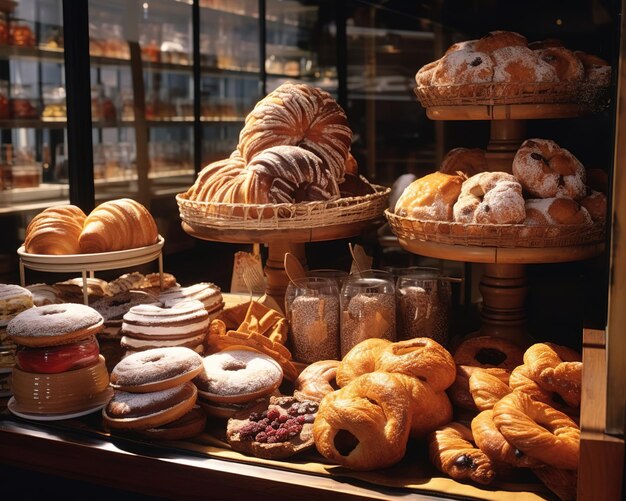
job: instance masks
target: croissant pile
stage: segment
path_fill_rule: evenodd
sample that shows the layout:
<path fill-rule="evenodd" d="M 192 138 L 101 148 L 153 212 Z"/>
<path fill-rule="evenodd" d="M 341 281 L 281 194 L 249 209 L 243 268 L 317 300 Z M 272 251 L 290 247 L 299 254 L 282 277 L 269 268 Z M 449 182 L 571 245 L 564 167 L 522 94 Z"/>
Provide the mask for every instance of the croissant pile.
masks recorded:
<path fill-rule="evenodd" d="M 394 464 L 404 457 L 409 437 L 421 439 L 452 419 L 452 407 L 445 391 L 454 381 L 455 373 L 454 360 L 447 350 L 430 338 L 419 338 L 393 343 L 383 339 L 371 338 L 360 343 L 347 353 L 336 369 L 336 382 L 340 389 L 326 394 L 321 401 L 313 429 L 316 447 L 321 454 L 333 462 L 355 470 L 370 470 L 387 467 Z"/>
<path fill-rule="evenodd" d="M 563 500 L 575 499 L 580 443 L 578 419 L 581 392 L 582 364 L 580 355 L 569 348 L 551 343 L 538 343 L 531 346 L 519 356 L 520 349 L 498 339 L 485 336 L 467 340 L 458 347 L 454 355 L 457 366 L 457 379 L 449 391 L 451 398 L 470 411 L 469 417 L 462 418 L 458 412 L 457 422 L 447 423 L 429 434 L 427 438 L 431 462 L 441 471 L 456 479 L 473 481 L 482 484 L 489 484 L 499 476 L 506 475 L 516 468 L 530 468 L 545 485 Z M 454 394 L 461 392 L 459 381 L 464 381 L 466 391 L 471 402 Z"/>
<path fill-rule="evenodd" d="M 158 232 L 156 223 L 149 211 L 141 204 L 129 198 L 123 198 L 102 203 L 87 216 L 80 208 L 73 205 L 65 205 L 46 209 L 34 217 L 26 228 L 25 249 L 27 253 L 60 255 L 89 253 L 99 253 L 130 249 L 151 245 L 157 242 Z"/>
<path fill-rule="evenodd" d="M 356 196 L 374 192 L 372 186 L 357 173 L 357 164 L 350 151 L 352 133 L 345 113 L 331 95 L 321 89 L 302 84 L 295 84 L 287 82 L 260 100 L 248 115 L 241 131 L 237 148 L 228 158 L 211 163 L 199 173 L 195 183 L 186 193 L 188 199 L 193 201 L 247 204 L 271 204 L 334 200 L 343 196 Z"/>

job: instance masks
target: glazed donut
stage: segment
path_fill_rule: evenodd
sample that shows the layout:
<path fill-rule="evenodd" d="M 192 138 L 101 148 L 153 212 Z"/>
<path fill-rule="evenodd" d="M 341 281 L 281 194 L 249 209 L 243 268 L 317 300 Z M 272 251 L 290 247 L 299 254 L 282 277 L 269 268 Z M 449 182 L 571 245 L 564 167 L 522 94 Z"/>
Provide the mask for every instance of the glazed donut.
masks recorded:
<path fill-rule="evenodd" d="M 470 375 L 468 383 L 469 391 L 477 408 L 482 411 L 492 409 L 494 404 L 512 391 L 508 383 L 509 378 L 509 374 L 505 374 L 506 381 L 500 378 L 484 369 L 478 369 L 473 371 Z"/>
<path fill-rule="evenodd" d="M 454 353 L 454 359 L 457 365 L 466 365 L 485 368 L 499 367 L 510 371 L 523 363 L 524 352 L 519 346 L 512 342 L 501 338 L 490 336 L 479 336 L 477 337 L 469 338 L 462 342 L 457 348 Z"/>
<path fill-rule="evenodd" d="M 102 412 L 104 424 L 110 429 L 123 430 L 144 430 L 162 426 L 180 419 L 193 409 L 197 399 L 197 390 L 194 384 L 188 381 L 163 390 L 146 393 L 138 393 L 115 390 L 113 397 Z"/>
<path fill-rule="evenodd" d="M 334 463 L 342 465 L 354 470 L 371 470 L 388 467 L 398 462 L 404 456 L 410 429 L 411 399 L 403 384 L 392 374 L 379 371 L 361 375 L 343 388 L 328 394 L 322 399 L 313 427 L 313 433 L 316 447 L 321 454 Z"/>
<path fill-rule="evenodd" d="M 478 148 L 473 149 L 460 147 L 461 148 L 455 148 L 449 151 L 444 158 L 439 169 L 439 172 L 453 175 L 461 172 L 468 177 L 470 177 L 481 172 L 487 171 L 487 163 L 485 150 Z"/>
<path fill-rule="evenodd" d="M 527 139 L 520 147 L 516 153 L 512 165 L 512 171 L 527 192 L 537 198 L 563 197 L 577 200 L 583 198 L 586 194 L 585 180 L 586 176 L 585 168 L 572 153 L 556 144 L 554 141 L 545 139 Z"/>
<path fill-rule="evenodd" d="M 586 209 L 593 221 L 602 221 L 606 220 L 607 210 L 607 197 L 603 193 L 589 189 L 590 193 L 580 201 L 580 205 Z"/>
<path fill-rule="evenodd" d="M 158 348 L 134 353 L 121 360 L 112 370 L 110 378 L 112 387 L 123 392 L 143 393 L 160 391 L 190 381 L 202 371 L 202 357 L 190 349 L 182 347 L 170 347 L 168 348 Z"/>
<path fill-rule="evenodd" d="M 562 501 L 575 501 L 577 498 L 577 489 L 578 471 L 573 469 L 561 469 L 543 465 L 532 469 L 532 471 L 541 481 L 548 488 Z"/>
<path fill-rule="evenodd" d="M 258 351 L 240 348 L 224 351 L 210 355 L 204 358 L 201 371 L 194 381 L 202 397 L 213 402 L 240 403 L 250 401 L 270 394 L 282 383 L 283 373 L 281 366 L 271 357 Z"/>
<path fill-rule="evenodd" d="M 523 46 L 507 46 L 496 50 L 491 53 L 494 64 L 494 70 L 493 79 L 494 83 L 532 84 L 537 83 L 553 83 L 558 81 L 556 71 L 553 66 L 540 59 L 535 51 Z"/>
<path fill-rule="evenodd" d="M 447 221 L 453 221 L 453 206 L 459 196 L 464 177 L 456 175 L 450 175 L 438 172 L 434 172 L 413 181 L 403 192 L 397 201 L 394 210 L 396 215 L 424 220 Z"/>
<path fill-rule="evenodd" d="M 515 391 L 500 400 L 493 408 L 493 420 L 497 428 L 507 441 L 525 454 L 557 468 L 576 469 L 578 465 L 580 442 L 580 430 L 574 421 L 564 414 L 544 403 L 534 400 L 529 396 L 521 392 Z"/>
<path fill-rule="evenodd" d="M 561 396 L 554 392 L 545 389 L 531 379 L 528 368 L 525 364 L 519 366 L 510 373 L 509 385 L 512 390 L 522 392 L 534 399 L 545 403 L 566 414 L 576 421 L 578 419 L 579 409 L 574 407 L 568 406 L 564 401 Z"/>
<path fill-rule="evenodd" d="M 612 68 L 606 61 L 597 56 L 580 51 L 575 51 L 575 55 L 579 58 L 584 68 L 585 74 L 585 81 L 596 85 L 605 87 L 610 85 Z"/>
<path fill-rule="evenodd" d="M 215 193 L 237 176 L 245 167 L 245 162 L 237 150 L 231 154 L 229 158 L 214 162 L 204 167 L 198 174 L 194 184 L 190 187 L 186 193 L 189 200 L 206 202 L 215 201 Z"/>
<path fill-rule="evenodd" d="M 7 334 L 15 344 L 30 347 L 44 347 L 72 343 L 89 337 L 96 334 L 102 328 L 103 318 L 98 312 L 89 306 L 73 303 L 47 305 L 26 310 L 14 317 L 7 326 Z"/>
<path fill-rule="evenodd" d="M 294 395 L 300 395 L 306 399 L 319 401 L 327 394 L 337 389 L 335 378 L 339 361 L 335 360 L 321 360 L 308 365 L 299 375 L 294 383 L 295 389 Z"/>
<path fill-rule="evenodd" d="M 445 348 L 435 341 L 429 338 L 414 338 L 389 344 L 381 350 L 376 365 L 376 370 L 408 375 L 418 379 L 428 384 L 434 392 L 444 392 L 454 381 L 456 372 L 454 359 Z"/>
<path fill-rule="evenodd" d="M 456 422 L 452 422 L 430 434 L 427 439 L 429 459 L 438 470 L 457 480 L 469 479 L 477 483 L 486 485 L 492 482 L 496 476 L 493 463 L 489 456 L 476 446 L 472 431 L 463 424 Z"/>
<path fill-rule="evenodd" d="M 578 225 L 591 224 L 592 220 L 591 216 L 587 210 L 579 203 L 569 198 L 543 198 L 541 199 L 529 199 L 525 201 L 526 213 L 526 218 L 524 224 L 530 226 L 561 225 Z"/>
<path fill-rule="evenodd" d="M 525 206 L 522 194 L 522 186 L 513 175 L 503 172 L 482 172 L 471 177 L 463 183 L 459 197 L 453 207 L 454 220 L 457 222 L 487 224 L 515 224 L 523 222 L 525 218 Z"/>
<path fill-rule="evenodd" d="M 493 31 L 474 42 L 473 46 L 474 50 L 490 53 L 502 48 L 511 47 L 528 47 L 528 42 L 525 36 L 515 32 L 505 31 Z"/>
<path fill-rule="evenodd" d="M 170 308 L 164 308 L 156 304 L 141 304 L 131 307 L 123 317 L 121 331 L 123 335 L 139 339 L 150 340 L 158 339 L 167 340 L 188 339 L 202 334 L 206 336 L 209 326 L 209 315 L 201 302 L 196 300 L 189 300 L 175 304 Z"/>
<path fill-rule="evenodd" d="M 16 362 L 18 367 L 27 372 L 43 374 L 54 374 L 81 368 L 96 364 L 99 359 L 99 345 L 94 334 L 87 338 L 76 342 L 55 346 L 50 346 L 38 348 L 33 348 L 22 346 L 18 347 L 16 353 Z"/>
<path fill-rule="evenodd" d="M 240 132 L 238 149 L 247 164 L 257 155 L 268 148 L 281 145 L 299 146 L 313 153 L 321 159 L 323 167 L 330 172 L 337 182 L 343 179 L 346 159 L 351 144 L 352 134 L 347 118 L 343 110 L 330 94 L 320 89 L 301 84 L 286 82 L 257 103 L 254 108 L 247 116 L 243 127 Z"/>
<path fill-rule="evenodd" d="M 569 348 L 551 343 L 536 343 L 527 349 L 524 355 L 524 362 L 527 367 L 529 376 L 543 388 L 559 394 L 568 405 L 575 407 L 580 406 L 582 379 L 582 363 L 580 354 Z"/>
<path fill-rule="evenodd" d="M 26 228 L 24 245 L 26 252 L 36 254 L 49 254 L 58 255 L 77 254 L 81 252 L 79 245 L 79 237 L 83 229 L 86 216 L 79 207 L 72 205 L 63 205 L 61 206 L 47 208 L 32 219 Z"/>
<path fill-rule="evenodd" d="M 577 82 L 583 80 L 585 72 L 583 65 L 579 58 L 571 51 L 563 47 L 546 47 L 536 51 L 540 59 L 554 67 L 558 80 L 562 82 Z"/>
<path fill-rule="evenodd" d="M 456 407 L 472 411 L 479 410 L 469 387 L 469 381 L 473 373 L 479 371 L 483 371 L 499 379 L 504 385 L 508 380 L 510 373 L 507 369 L 495 367 L 487 368 L 465 365 L 456 365 L 456 377 L 452 385 L 448 388 L 447 393 L 452 402 Z"/>
<path fill-rule="evenodd" d="M 383 349 L 392 343 L 384 338 L 369 338 L 357 344 L 347 353 L 337 367 L 336 374 L 336 381 L 339 387 L 345 386 L 350 382 L 359 376 L 368 373 L 374 372 L 377 368 L 378 359 Z"/>
<path fill-rule="evenodd" d="M 324 168 L 321 159 L 314 153 L 298 146 L 275 146 L 258 153 L 248 164 L 246 170 L 252 173 L 252 185 L 248 192 L 250 196 L 249 203 L 261 204 L 296 203 L 303 201 L 335 200 L 340 194 L 337 181 L 332 172 Z"/>
<path fill-rule="evenodd" d="M 526 455 L 507 441 L 497 428 L 493 420 L 493 410 L 484 410 L 474 417 L 471 423 L 471 427 L 476 445 L 489 457 L 495 461 L 512 465 L 516 467 L 529 467 L 538 466 L 542 464 L 539 460 Z"/>
<path fill-rule="evenodd" d="M 79 247 L 82 253 L 96 253 L 130 249 L 156 244 L 158 237 L 158 232 L 155 220 L 143 205 L 130 198 L 123 198 L 102 203 L 93 210 L 85 220 L 83 229 L 78 240 Z"/>
<path fill-rule="evenodd" d="M 446 54 L 439 61 L 432 74 L 431 84 L 437 86 L 462 85 L 473 84 L 490 83 L 494 77 L 494 62 L 491 57 L 487 53 L 479 51 L 458 50 Z"/>
<path fill-rule="evenodd" d="M 200 406 L 195 405 L 192 409 L 181 417 L 169 423 L 143 430 L 137 430 L 138 434 L 150 439 L 163 440 L 182 440 L 191 438 L 196 436 L 203 432 L 206 426 L 207 416 Z"/>

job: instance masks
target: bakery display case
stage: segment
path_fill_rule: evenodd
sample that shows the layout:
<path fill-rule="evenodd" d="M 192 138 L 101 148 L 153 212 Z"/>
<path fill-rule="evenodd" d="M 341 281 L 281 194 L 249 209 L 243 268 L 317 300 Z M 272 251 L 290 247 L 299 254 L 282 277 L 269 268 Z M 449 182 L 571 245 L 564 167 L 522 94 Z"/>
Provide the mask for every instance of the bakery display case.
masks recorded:
<path fill-rule="evenodd" d="M 0 157 L 20 168 L 10 170 L 11 191 L 21 193 L 38 175 L 68 189 L 64 197 L 39 200 L 42 205 L 13 206 L 8 226 L 24 246 L 9 249 L 24 286 L 28 269 L 83 274 L 71 284 L 74 302 L 121 307 L 116 291 L 142 293 L 136 308 L 113 320 L 104 318 L 106 359 L 116 397 L 92 413 L 24 412 L 15 403 L 32 393 L 30 370 L 18 366 L 19 398 L 0 399 L 0 460 L 24 475 L 32 470 L 100 485 L 111 482 L 127 492 L 181 498 L 210 494 L 217 499 L 248 495 L 262 498 L 330 496 L 339 499 L 622 499 L 624 464 L 623 290 L 624 205 L 623 144 L 623 3 L 591 2 L 565 6 L 558 2 L 524 3 L 438 1 L 409 6 L 406 2 L 310 2 L 269 0 L 89 1 L 84 48 L 90 84 L 81 87 L 88 103 L 91 145 L 84 166 L 92 193 L 77 194 L 72 144 L 73 98 L 64 61 L 62 15 L 29 24 L 27 1 L 15 5 L 14 43 L 28 45 L 46 31 L 46 47 L 9 47 L 6 54 L 12 65 L 21 54 L 41 75 L 57 74 L 38 87 L 21 78 L 7 85 L 7 127 L 20 126 L 14 143 L 27 139 L 26 148 L 3 143 Z M 22 228 L 46 205 L 74 202 L 84 207 L 124 196 L 142 202 L 158 224 L 157 243 L 132 249 L 55 256 L 28 251 Z M 456 198 L 474 174 L 443 170 L 456 148 L 479 151 L 490 175 L 500 172 L 504 181 L 518 183 L 514 222 L 464 220 L 417 217 L 394 210 L 394 181 L 401 176 L 455 176 Z M 550 138 L 577 157 L 601 189 L 607 205 L 580 224 L 527 223 L 530 188 L 520 182 L 515 160 L 530 138 Z M 384 300 L 350 246 L 363 288 L 350 290 L 351 278 L 328 294 L 298 281 L 297 326 L 290 326 L 295 307 L 285 295 L 320 244 L 353 239 L 379 250 L 385 215 L 390 228 L 386 241 L 412 263 L 437 265 L 428 272 L 449 286 L 441 311 L 416 280 L 419 268 L 385 273 Z M 578 82 L 459 83 L 459 73 L 441 68 L 440 59 L 464 58 L 464 67 L 478 68 L 498 50 L 546 50 L 546 65 L 563 46 L 599 57 L 589 68 L 613 71 L 599 86 L 589 85 L 581 56 Z M 249 294 L 226 293 L 210 282 L 223 269 L 206 244 L 254 246 L 250 258 L 266 276 L 241 273 Z M 142 354 L 156 346 L 175 359 L 174 347 L 194 359 L 194 372 L 145 383 L 121 379 L 162 359 Z M 391 320 L 403 298 L 428 318 L 436 310 L 431 327 L 445 331 L 440 344 L 431 339 L 397 339 Z M 123 419 L 124 405 L 152 405 L 175 388 L 184 392 L 184 412 L 158 420 Z M 132 268 L 158 258 L 159 273 L 149 281 L 138 270 L 108 282 L 86 274 L 127 264 Z M 186 263 L 186 275 L 169 275 L 167 252 L 174 252 L 178 240 L 199 250 L 197 262 Z M 18 321 L 7 335 L 26 357 L 33 327 Z M 256 350 L 271 367 L 272 377 L 248 376 L 245 362 Z M 550 438 L 550 446 L 525 443 L 515 426 L 521 423 Z M 322 341 L 355 344 L 324 360 L 318 358 Z M 496 29 L 514 43 L 473 54 L 478 41 L 489 46 Z M 451 204 L 419 202 L 426 185 L 407 204 L 456 214 Z M 31 167 L 41 157 L 54 166 L 61 158 L 68 170 L 52 169 L 55 176 Z M 508 447 L 494 451 L 484 440 L 488 425 Z M 298 145 L 285 144 L 300 124 L 309 122 Z M 374 267 L 394 269 L 383 252 L 374 252 Z M 311 336 L 304 356 L 291 336 Z M 577 172 L 561 172 L 555 185 L 561 190 Z M 553 198 L 574 202 L 592 195 L 584 182 L 585 193 Z M 309 177 L 302 182 L 284 163 L 290 161 Z M 215 369 L 226 374 L 217 386 L 206 375 Z M 463 272 L 463 279 L 444 277 L 443 268 Z M 330 253 L 313 258 L 335 264 L 339 257 Z M 301 262 L 291 276 L 287 256 Z M 348 307 L 356 299 L 366 321 Z M 490 218 L 501 208 L 493 204 L 484 210 Z M 516 212 L 520 199 L 526 212 L 522 221 Z M 550 163 L 533 149 L 529 158 Z M 193 299 L 189 312 L 176 303 Z M 26 316 L 44 315 L 39 305 Z M 192 322 L 179 326 L 192 309 Z M 70 3 L 58 0 L 59 13 Z M 54 4 L 38 0 L 40 10 Z"/>

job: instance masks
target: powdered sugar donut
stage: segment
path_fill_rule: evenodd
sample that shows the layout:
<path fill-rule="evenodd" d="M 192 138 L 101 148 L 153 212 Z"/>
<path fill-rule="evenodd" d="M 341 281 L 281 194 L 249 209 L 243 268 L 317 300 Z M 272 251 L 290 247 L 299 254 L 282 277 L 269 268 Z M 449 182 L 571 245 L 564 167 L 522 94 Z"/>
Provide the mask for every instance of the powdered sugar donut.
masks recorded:
<path fill-rule="evenodd" d="M 113 369 L 111 373 L 111 386 L 116 389 L 136 393 L 144 393 L 157 391 L 179 385 L 194 378 L 202 369 L 202 357 L 190 349 L 182 347 L 168 347 L 148 350 L 132 354 L 121 360 Z"/>
<path fill-rule="evenodd" d="M 97 311 L 88 306 L 75 303 L 67 303 L 65 304 L 53 304 L 29 309 L 15 316 L 9 323 L 7 327 L 7 334 L 17 345 L 36 347 L 51 346 L 75 342 L 95 334 L 102 328 L 103 318 Z"/>
<path fill-rule="evenodd" d="M 214 402 L 223 402 L 234 403 L 247 402 L 267 395 L 274 391 L 281 384 L 283 377 L 283 371 L 279 364 L 272 358 L 255 350 L 233 349 L 216 353 L 204 358 L 202 371 L 194 381 L 202 397 Z"/>
<path fill-rule="evenodd" d="M 554 141 L 545 139 L 528 139 L 520 146 L 513 160 L 512 171 L 527 192 L 538 198 L 566 197 L 578 200 L 584 197 L 587 191 L 585 183 L 586 177 L 585 168 L 571 152 L 561 147 Z"/>
<path fill-rule="evenodd" d="M 465 181 L 462 186 L 459 198 L 453 207 L 454 219 L 457 222 L 488 224 L 515 224 L 523 222 L 525 218 L 525 208 L 521 185 L 513 175 L 502 172 L 484 172 L 475 175 Z"/>
<path fill-rule="evenodd" d="M 102 413 L 105 425 L 112 429 L 143 430 L 164 425 L 180 418 L 192 410 L 197 400 L 197 388 L 190 382 L 162 390 L 148 393 L 137 393 L 121 391 L 116 391 Z"/>

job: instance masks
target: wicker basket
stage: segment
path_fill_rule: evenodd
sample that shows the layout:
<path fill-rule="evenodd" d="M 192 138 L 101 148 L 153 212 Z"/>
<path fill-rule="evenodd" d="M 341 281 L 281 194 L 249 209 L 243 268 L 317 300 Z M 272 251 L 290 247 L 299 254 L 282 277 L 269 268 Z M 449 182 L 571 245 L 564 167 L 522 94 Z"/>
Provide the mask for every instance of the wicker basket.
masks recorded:
<path fill-rule="evenodd" d="M 420 220 L 395 215 L 386 209 L 385 214 L 395 235 L 404 239 L 425 241 L 451 245 L 487 247 L 523 248 L 566 247 L 601 242 L 604 238 L 605 226 L 604 222 L 597 222 L 587 225 L 570 225 L 530 226 L 519 224 L 475 224 Z"/>
<path fill-rule="evenodd" d="M 243 230 L 256 230 L 260 231 L 293 229 L 316 228 L 374 220 L 382 218 L 384 210 L 387 208 L 390 188 L 375 185 L 376 193 L 355 197 L 342 198 L 332 201 L 258 205 L 221 203 L 190 201 L 184 193 L 176 195 L 181 219 L 185 222 L 197 226 L 214 229 Z"/>
<path fill-rule="evenodd" d="M 563 82 L 558 84 L 552 83 L 500 83 L 466 84 L 439 86 L 425 86 L 417 87 L 414 91 L 423 107 L 448 106 L 486 105 L 535 104 L 556 104 L 571 103 L 584 105 L 592 111 L 599 111 L 608 106 L 609 98 L 608 87 L 593 84 L 586 82 Z"/>

